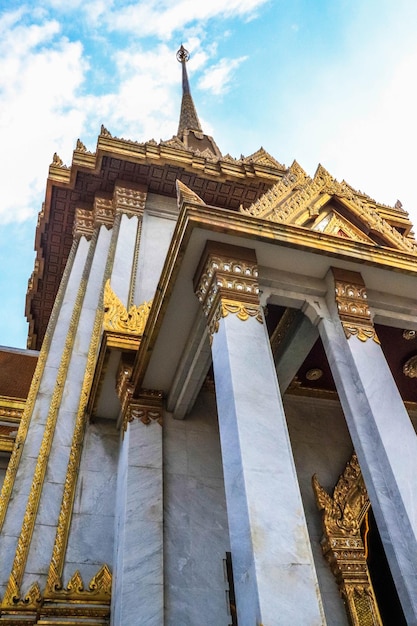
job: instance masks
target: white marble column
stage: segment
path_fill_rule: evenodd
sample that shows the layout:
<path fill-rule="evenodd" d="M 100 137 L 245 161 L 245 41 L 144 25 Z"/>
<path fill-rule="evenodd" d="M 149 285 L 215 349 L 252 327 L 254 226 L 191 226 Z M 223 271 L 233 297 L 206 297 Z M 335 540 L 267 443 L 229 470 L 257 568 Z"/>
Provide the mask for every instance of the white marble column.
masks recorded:
<path fill-rule="evenodd" d="M 257 296 L 256 261 L 253 251 L 209 244 L 196 277 L 196 291 L 206 313 L 212 335 L 212 350 L 229 526 L 239 626 L 291 624 L 316 625 L 325 623 L 299 487 L 271 351 Z"/>
<path fill-rule="evenodd" d="M 408 624 L 417 625 L 417 438 L 373 328 L 367 308 L 365 287 L 359 274 L 349 273 L 346 277 L 337 272 L 328 276 L 328 311 L 319 324 L 319 330 L 336 385 L 349 430 L 359 461 L 386 554 Z M 357 311 L 356 317 L 348 314 L 353 311 Z"/>
<path fill-rule="evenodd" d="M 163 610 L 164 603 L 163 590 L 163 507 L 162 452 L 162 415 L 159 398 L 155 403 L 152 397 L 145 397 L 138 401 L 133 402 L 128 409 L 126 428 L 123 435 L 119 460 L 115 552 L 111 616 L 113 626 L 136 626 L 140 624 L 148 626 L 160 626 L 164 623 Z"/>

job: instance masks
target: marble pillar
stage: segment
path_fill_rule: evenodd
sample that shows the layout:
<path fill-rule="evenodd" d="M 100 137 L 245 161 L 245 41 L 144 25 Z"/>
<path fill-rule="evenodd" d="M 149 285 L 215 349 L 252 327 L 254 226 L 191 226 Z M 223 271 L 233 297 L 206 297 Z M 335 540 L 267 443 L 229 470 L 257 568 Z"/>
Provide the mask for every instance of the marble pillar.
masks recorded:
<path fill-rule="evenodd" d="M 160 626 L 163 622 L 163 510 L 162 439 L 162 410 L 158 408 L 151 397 L 132 402 L 128 409 L 121 442 L 118 473 L 117 511 L 115 537 L 114 579 L 111 614 L 113 626 L 135 626 L 140 623 L 149 626 Z"/>
<path fill-rule="evenodd" d="M 258 298 L 256 258 L 251 250 L 208 243 L 195 279 L 196 292 L 206 314 L 212 335 L 212 351 L 230 537 L 239 626 L 291 624 L 316 625 L 325 623 L 311 549 L 290 442 L 267 332 L 264 324 Z"/>
<path fill-rule="evenodd" d="M 328 275 L 328 309 L 319 324 L 319 330 L 336 385 L 349 430 L 359 461 L 386 554 L 408 624 L 417 625 L 417 488 L 416 484 L 417 468 L 417 438 L 375 333 L 366 300 L 366 291 L 360 273 L 334 271 Z"/>

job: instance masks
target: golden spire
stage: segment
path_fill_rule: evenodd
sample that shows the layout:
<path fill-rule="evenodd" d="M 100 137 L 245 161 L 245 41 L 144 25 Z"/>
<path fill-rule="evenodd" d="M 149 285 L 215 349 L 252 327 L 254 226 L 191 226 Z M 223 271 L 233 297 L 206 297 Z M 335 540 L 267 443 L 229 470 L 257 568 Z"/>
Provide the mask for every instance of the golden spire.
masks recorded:
<path fill-rule="evenodd" d="M 202 130 L 197 114 L 191 94 L 187 73 L 186 64 L 190 56 L 188 51 L 181 44 L 181 46 L 177 53 L 177 60 L 182 64 L 182 92 L 183 90 L 181 109 L 179 124 L 177 135 L 181 140 L 185 131 L 190 130 L 200 132 L 202 132 Z"/>

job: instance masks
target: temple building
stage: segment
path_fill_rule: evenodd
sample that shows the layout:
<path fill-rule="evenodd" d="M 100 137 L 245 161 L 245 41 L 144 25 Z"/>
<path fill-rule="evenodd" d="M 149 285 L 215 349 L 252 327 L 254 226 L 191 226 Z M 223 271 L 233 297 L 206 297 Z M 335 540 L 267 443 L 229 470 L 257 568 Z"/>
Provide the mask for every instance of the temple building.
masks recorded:
<path fill-rule="evenodd" d="M 0 348 L 0 446 L 2 489 L 0 500 L 0 625 L 135 626 L 388 626 L 417 625 L 417 246 L 409 219 L 401 204 L 385 206 L 333 177 L 322 165 L 311 178 L 296 161 L 286 168 L 262 148 L 248 157 L 225 156 L 201 127 L 190 90 L 186 65 L 189 55 L 182 45 L 177 55 L 182 71 L 182 99 L 177 132 L 170 140 L 141 142 L 114 137 L 103 125 L 94 154 L 78 139 L 69 168 L 54 154 L 35 236 L 36 261 L 27 292 L 28 350 Z"/>

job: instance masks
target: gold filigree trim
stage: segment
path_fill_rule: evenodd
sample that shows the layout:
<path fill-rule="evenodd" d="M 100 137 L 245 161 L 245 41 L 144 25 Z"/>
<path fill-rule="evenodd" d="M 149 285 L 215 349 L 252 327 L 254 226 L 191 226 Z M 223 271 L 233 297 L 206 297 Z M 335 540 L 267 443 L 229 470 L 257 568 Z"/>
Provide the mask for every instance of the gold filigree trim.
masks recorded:
<path fill-rule="evenodd" d="M 129 312 L 111 288 L 110 284 L 110 280 L 107 280 L 104 292 L 104 315 L 103 324 L 104 330 L 139 335 L 143 333 L 152 303 L 152 301 L 146 302 L 138 306 L 134 305 L 130 307 Z"/>
<path fill-rule="evenodd" d="M 356 272 L 332 268 L 333 275 L 335 280 L 335 298 L 339 315 L 346 337 L 356 336 L 359 340 L 364 342 L 372 338 L 378 345 L 380 342 L 373 325 L 367 299 L 366 287 L 360 274 Z"/>
<path fill-rule="evenodd" d="M 323 527 L 323 538 L 321 543 L 323 552 L 337 581 L 351 623 L 357 625 L 382 626 L 382 623 L 368 570 L 364 546 L 361 534 L 361 526 L 370 507 L 370 502 L 355 452 L 347 464 L 334 489 L 332 498 L 321 486 L 316 475 L 311 478 L 318 508 L 323 511 L 322 523 Z"/>

